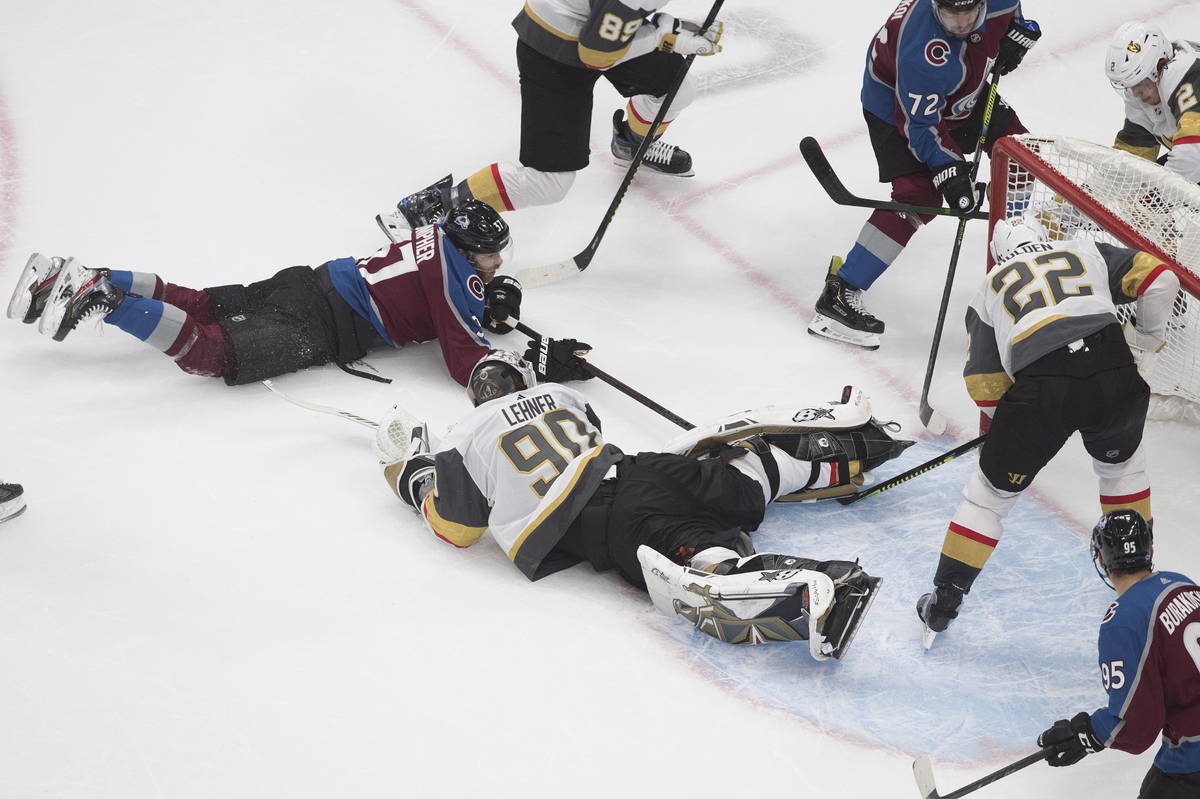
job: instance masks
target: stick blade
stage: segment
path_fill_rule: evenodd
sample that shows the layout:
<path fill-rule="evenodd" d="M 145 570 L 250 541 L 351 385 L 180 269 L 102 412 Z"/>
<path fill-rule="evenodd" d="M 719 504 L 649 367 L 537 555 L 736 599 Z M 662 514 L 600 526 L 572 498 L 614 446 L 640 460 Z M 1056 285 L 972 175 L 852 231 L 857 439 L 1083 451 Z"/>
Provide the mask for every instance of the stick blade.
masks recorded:
<path fill-rule="evenodd" d="M 939 799 L 935 784 L 931 761 L 927 755 L 921 755 L 913 761 L 913 771 L 919 792 L 924 799 Z"/>
<path fill-rule="evenodd" d="M 922 401 L 919 411 L 920 422 L 934 435 L 942 435 L 947 430 L 947 421 L 944 415 L 932 408 L 926 401 Z"/>
<path fill-rule="evenodd" d="M 573 258 L 542 266 L 518 270 L 515 274 L 516 279 L 526 288 L 550 285 L 572 276 L 580 273 L 582 269 Z"/>

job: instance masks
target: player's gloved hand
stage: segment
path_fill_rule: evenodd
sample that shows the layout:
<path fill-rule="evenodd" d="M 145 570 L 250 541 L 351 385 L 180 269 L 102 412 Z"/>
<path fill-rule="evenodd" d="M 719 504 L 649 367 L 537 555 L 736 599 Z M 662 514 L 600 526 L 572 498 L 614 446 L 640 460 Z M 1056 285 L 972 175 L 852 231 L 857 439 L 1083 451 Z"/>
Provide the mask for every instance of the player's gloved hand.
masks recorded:
<path fill-rule="evenodd" d="M 591 379 L 594 375 L 586 368 L 587 364 L 581 356 L 586 355 L 591 349 L 590 345 L 573 339 L 557 339 L 541 336 L 530 341 L 529 346 L 523 356 L 525 360 L 531 363 L 540 382 L 560 382 Z"/>
<path fill-rule="evenodd" d="M 1037 745 L 1047 750 L 1046 759 L 1049 765 L 1056 767 L 1067 766 L 1075 764 L 1088 754 L 1096 752 L 1106 748 L 1094 733 L 1088 712 L 1080 712 L 1068 721 L 1064 719 L 1055 722 L 1053 726 L 1041 733 L 1037 740 Z"/>
<path fill-rule="evenodd" d="M 964 161 L 955 161 L 943 167 L 931 177 L 933 184 L 943 195 L 951 209 L 961 215 L 969 214 L 975 209 L 981 200 L 982 194 L 972 182 L 969 165 Z"/>
<path fill-rule="evenodd" d="M 1125 339 L 1129 347 L 1140 375 L 1147 381 L 1162 350 L 1166 344 L 1165 340 L 1152 334 L 1139 331 L 1132 322 L 1125 322 L 1122 326 Z"/>
<path fill-rule="evenodd" d="M 519 320 L 522 291 L 520 283 L 513 277 L 506 275 L 495 275 L 485 288 L 485 307 L 483 325 L 489 331 L 502 334 L 512 331 Z"/>
<path fill-rule="evenodd" d="M 666 52 L 674 52 L 684 56 L 691 55 L 709 56 L 721 51 L 723 47 L 718 43 L 723 33 L 723 22 L 716 21 L 706 30 L 701 33 L 699 24 L 682 20 L 665 13 L 656 13 L 651 18 L 651 22 L 662 35 L 657 49 Z"/>
<path fill-rule="evenodd" d="M 1021 22 L 1014 18 L 1011 22 L 1005 36 L 1001 41 L 996 63 L 1000 75 L 1006 75 L 1017 68 L 1027 53 L 1035 44 L 1042 34 L 1039 24 L 1032 20 L 1025 20 Z"/>

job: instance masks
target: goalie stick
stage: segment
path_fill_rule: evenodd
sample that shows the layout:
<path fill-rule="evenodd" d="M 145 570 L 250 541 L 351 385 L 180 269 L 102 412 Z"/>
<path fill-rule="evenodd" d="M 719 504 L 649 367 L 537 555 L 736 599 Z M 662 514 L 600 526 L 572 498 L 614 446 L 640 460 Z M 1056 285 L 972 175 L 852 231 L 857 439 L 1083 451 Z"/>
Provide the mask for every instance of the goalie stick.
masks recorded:
<path fill-rule="evenodd" d="M 696 55 L 692 54 L 685 58 L 666 94 L 659 110 L 634 154 L 630 165 L 594 235 L 586 247 L 572 258 L 546 265 L 517 271 L 515 276 L 523 286 L 532 287 L 548 285 L 585 270 L 590 264 L 608 228 L 643 161 L 645 154 L 654 142 L 655 134 L 661 125 Z M 724 0 L 715 0 L 700 30 L 703 34 L 714 22 Z"/>
<path fill-rule="evenodd" d="M 812 137 L 806 137 L 799 143 L 800 150 L 807 164 L 822 187 L 834 202 L 839 205 L 860 207 L 914 214 L 952 216 L 958 216 L 953 210 L 945 207 L 933 208 L 889 201 L 873 200 L 856 196 L 847 189 L 834 170 L 816 139 Z M 970 219 L 986 220 L 988 215 L 980 210 L 969 215 Z"/>
<path fill-rule="evenodd" d="M 379 423 L 346 411 L 331 407 L 296 399 L 276 387 L 271 380 L 267 379 L 260 382 L 272 392 L 286 401 L 304 409 L 338 416 L 360 425 L 373 429 L 378 429 Z"/>
<path fill-rule="evenodd" d="M 913 770 L 918 789 L 923 799 L 957 799 L 1037 762 L 1045 760 L 1047 752 L 1044 748 L 961 788 L 944 795 L 937 792 L 930 759 L 924 754 L 913 761 Z"/>
<path fill-rule="evenodd" d="M 968 218 L 960 218 L 953 247 L 926 369 L 919 405 L 919 417 L 923 425 L 937 436 L 945 431 L 947 424 L 945 417 L 929 404 L 929 395 L 934 369 L 946 316 L 956 268 L 964 237 Z M 970 172 L 970 181 L 974 186 L 998 94 L 999 62 L 993 70 Z"/>
<path fill-rule="evenodd" d="M 838 502 L 844 505 L 848 505 L 890 489 L 920 475 L 945 464 L 981 445 L 986 438 L 986 434 L 978 437 L 866 490 L 847 496 L 837 498 Z"/>
<path fill-rule="evenodd" d="M 695 429 L 695 425 L 600 369 L 586 360 L 580 358 L 586 370 L 602 381 L 606 383 L 685 430 Z M 541 334 L 524 324 L 519 322 L 514 327 L 520 332 L 535 339 L 541 338 Z"/>

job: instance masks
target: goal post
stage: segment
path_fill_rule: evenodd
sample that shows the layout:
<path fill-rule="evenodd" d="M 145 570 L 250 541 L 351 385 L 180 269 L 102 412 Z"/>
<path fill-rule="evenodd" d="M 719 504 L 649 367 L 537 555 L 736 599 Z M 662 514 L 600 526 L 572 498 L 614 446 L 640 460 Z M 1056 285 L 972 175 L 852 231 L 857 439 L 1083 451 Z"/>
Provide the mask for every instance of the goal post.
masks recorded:
<path fill-rule="evenodd" d="M 1024 214 L 1039 220 L 1051 240 L 1084 238 L 1146 251 L 1161 259 L 1179 278 L 1181 286 L 1168 326 L 1166 344 L 1148 378 L 1155 400 L 1152 415 L 1157 418 L 1189 418 L 1200 421 L 1200 187 L 1153 162 L 1116 149 L 1073 138 L 1025 135 L 1000 138 L 991 153 L 991 198 L 988 237 L 999 220 Z M 1134 305 L 1118 306 L 1123 321 L 1129 318 Z M 989 249 L 988 268 L 992 266 Z"/>

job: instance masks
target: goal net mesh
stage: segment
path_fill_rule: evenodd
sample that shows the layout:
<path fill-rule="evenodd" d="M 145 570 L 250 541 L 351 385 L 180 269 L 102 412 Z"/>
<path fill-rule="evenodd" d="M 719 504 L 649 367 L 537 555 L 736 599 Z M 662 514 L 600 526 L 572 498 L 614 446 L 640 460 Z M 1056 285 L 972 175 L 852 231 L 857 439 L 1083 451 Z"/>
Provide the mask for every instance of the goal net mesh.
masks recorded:
<path fill-rule="evenodd" d="M 1156 164 L 1123 151 L 1076 139 L 1025 135 L 1000 139 L 992 153 L 993 200 L 989 228 L 1000 219 L 1022 215 L 1039 220 L 1051 240 L 1083 238 L 1149 251 L 1164 261 L 1180 278 L 1181 285 L 1168 326 L 1166 344 L 1147 379 L 1156 397 L 1152 414 L 1158 418 L 1188 418 L 1200 421 L 1200 239 L 1200 187 Z M 1135 304 L 1118 306 L 1122 323 L 1134 313 Z M 1003 202 L 996 201 L 995 188 L 1004 186 Z"/>

